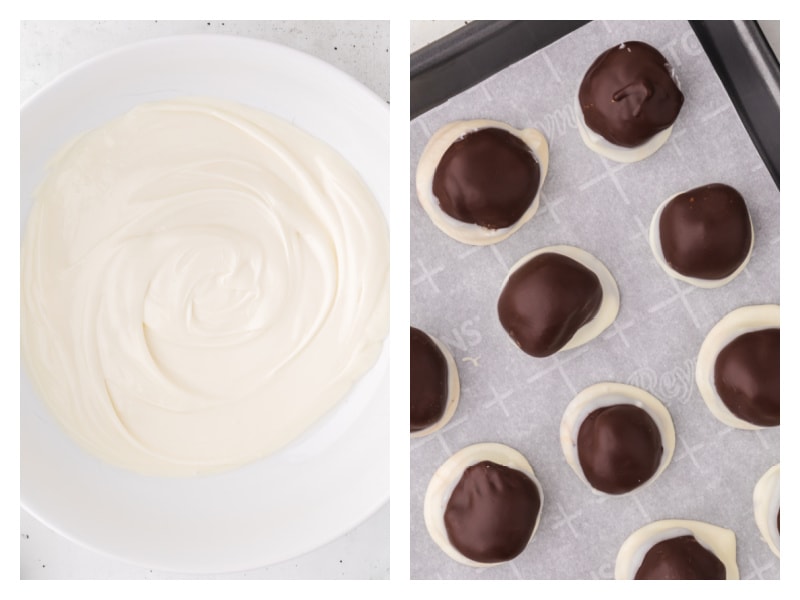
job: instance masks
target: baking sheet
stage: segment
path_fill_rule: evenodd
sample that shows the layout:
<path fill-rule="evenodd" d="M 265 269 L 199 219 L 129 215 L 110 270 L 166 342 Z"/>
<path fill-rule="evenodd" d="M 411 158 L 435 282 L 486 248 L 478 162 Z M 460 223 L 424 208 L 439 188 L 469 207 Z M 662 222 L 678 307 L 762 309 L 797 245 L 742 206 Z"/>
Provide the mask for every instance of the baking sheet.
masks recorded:
<path fill-rule="evenodd" d="M 779 579 L 779 562 L 760 537 L 753 515 L 752 492 L 759 477 L 779 459 L 779 428 L 750 431 L 734 430 L 717 421 L 704 405 L 693 379 L 696 355 L 708 330 L 729 311 L 746 304 L 779 303 L 779 192 L 754 147 L 689 22 L 592 22 L 411 121 L 411 324 L 441 339 L 454 354 L 461 379 L 461 403 L 452 421 L 437 434 L 411 441 L 411 577 L 415 579 L 611 579 L 618 549 L 631 532 L 650 521 L 665 518 L 700 519 L 735 531 L 741 579 Z M 468 247 L 449 238 L 431 223 L 416 199 L 414 169 L 429 135 L 449 121 L 487 117 L 543 131 L 550 143 L 551 160 L 538 214 L 510 239 L 489 247 Z M 423 523 L 422 504 L 430 476 L 453 452 L 477 442 L 503 442 L 526 455 L 544 488 L 542 523 L 528 548 L 512 562 L 484 569 L 468 568 L 449 559 L 431 540 Z M 621 309 L 614 324 L 590 344 L 540 360 L 526 355 L 512 344 L 496 317 L 496 299 L 509 266 L 537 247 L 569 243 L 593 253 L 613 272 L 621 292 Z M 637 384 L 660 398 L 672 414 L 678 443 L 671 465 L 653 484 L 621 498 L 596 495 L 569 469 L 559 444 L 559 426 L 564 408 L 579 390 L 603 380 Z M 572 101 L 584 71 L 602 51 L 625 40 L 643 40 L 660 49 L 674 66 L 686 100 L 669 142 L 649 159 L 628 165 L 610 162 L 584 147 L 576 128 Z M 665 198 L 683 190 L 717 181 L 735 186 L 747 200 L 756 232 L 753 254 L 743 274 L 721 289 L 703 290 L 672 279 L 655 263 L 646 235 L 654 209 Z"/>

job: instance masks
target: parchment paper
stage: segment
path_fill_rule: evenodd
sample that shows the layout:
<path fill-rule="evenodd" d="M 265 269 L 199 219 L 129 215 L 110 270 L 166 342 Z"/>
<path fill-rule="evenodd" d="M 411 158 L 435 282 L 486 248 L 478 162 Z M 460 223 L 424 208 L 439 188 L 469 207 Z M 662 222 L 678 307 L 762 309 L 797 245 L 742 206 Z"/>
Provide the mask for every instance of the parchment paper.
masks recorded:
<path fill-rule="evenodd" d="M 638 527 L 661 518 L 699 519 L 734 530 L 741 579 L 779 579 L 779 561 L 760 537 L 753 514 L 752 489 L 763 473 L 779 460 L 779 428 L 750 431 L 732 429 L 715 420 L 703 402 L 693 379 L 697 353 L 708 330 L 729 311 L 747 304 L 779 303 L 779 192 L 751 142 L 731 102 L 688 22 L 593 22 L 411 121 L 411 323 L 444 341 L 453 353 L 461 376 L 461 403 L 451 423 L 438 433 L 411 442 L 411 577 L 415 579 L 611 579 L 619 546 Z M 429 135 L 451 120 L 489 118 L 543 131 L 550 144 L 551 160 L 537 215 L 510 239 L 489 247 L 466 246 L 449 238 L 431 223 L 416 199 L 414 178 L 417 161 Z M 525 551 L 511 563 L 477 570 L 452 561 L 432 542 L 423 523 L 423 498 L 431 475 L 453 452 L 477 442 L 503 442 L 526 455 L 544 488 L 544 508 L 538 532 Z M 537 360 L 515 348 L 496 318 L 496 299 L 507 270 L 516 260 L 534 249 L 553 244 L 572 244 L 593 253 L 613 272 L 621 292 L 621 308 L 615 323 L 598 338 L 582 347 Z M 579 390 L 602 380 L 636 384 L 658 397 L 670 410 L 678 436 L 674 459 L 658 480 L 626 497 L 597 496 L 569 469 L 559 444 L 559 426 L 564 408 Z M 646 41 L 660 50 L 674 66 L 686 100 L 668 143 L 649 159 L 628 165 L 607 161 L 584 146 L 576 129 L 573 100 L 582 75 L 598 54 L 627 39 Z M 654 209 L 662 200 L 680 191 L 711 182 L 727 182 L 744 194 L 754 223 L 755 245 L 747 270 L 722 289 L 703 290 L 670 278 L 655 262 L 646 235 Z"/>

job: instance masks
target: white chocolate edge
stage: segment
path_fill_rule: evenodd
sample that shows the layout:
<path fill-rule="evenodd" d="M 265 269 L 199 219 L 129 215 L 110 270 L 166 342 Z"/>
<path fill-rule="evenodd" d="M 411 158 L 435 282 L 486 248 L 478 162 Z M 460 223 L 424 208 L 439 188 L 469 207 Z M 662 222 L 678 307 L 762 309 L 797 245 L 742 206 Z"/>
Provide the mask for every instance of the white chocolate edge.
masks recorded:
<path fill-rule="evenodd" d="M 579 392 L 567 406 L 563 415 L 560 427 L 560 439 L 563 452 L 568 464 L 578 476 L 596 495 L 617 497 L 626 496 L 648 485 L 657 479 L 670 463 L 675 450 L 675 429 L 670 413 L 661 401 L 643 389 L 625 384 L 609 382 L 605 382 L 592 385 Z M 649 479 L 630 491 L 620 494 L 609 494 L 593 487 L 584 474 L 579 461 L 577 447 L 577 438 L 580 427 L 586 417 L 596 409 L 620 404 L 630 404 L 646 411 L 655 422 L 660 434 L 663 449 L 659 467 Z"/>
<path fill-rule="evenodd" d="M 695 375 L 696 383 L 703 399 L 713 416 L 723 423 L 731 427 L 750 430 L 764 429 L 764 427 L 744 420 L 733 414 L 720 398 L 714 383 L 714 367 L 719 352 L 729 343 L 741 334 L 768 328 L 780 327 L 780 306 L 776 304 L 742 306 L 727 314 L 710 330 L 702 344 L 698 355 Z"/>
<path fill-rule="evenodd" d="M 709 289 L 721 287 L 727 284 L 740 274 L 747 265 L 751 257 L 754 244 L 755 235 L 751 218 L 748 210 L 748 215 L 751 231 L 751 240 L 748 252 L 742 263 L 734 272 L 722 279 L 705 279 L 687 276 L 675 271 L 667 262 L 663 254 L 660 237 L 660 230 L 659 226 L 661 214 L 668 203 L 676 197 L 684 192 L 680 192 L 663 201 L 657 208 L 651 221 L 649 233 L 649 243 L 656 261 L 667 274 L 674 278 L 698 287 Z"/>
<path fill-rule="evenodd" d="M 448 371 L 448 397 L 444 413 L 440 419 L 435 423 L 424 429 L 410 433 L 411 438 L 419 438 L 433 433 L 439 430 L 447 424 L 452 418 L 456 411 L 460 397 L 460 381 L 456 364 L 454 358 L 449 350 L 440 340 L 428 333 L 423 331 L 436 345 L 445 357 Z"/>
<path fill-rule="evenodd" d="M 614 144 L 590 129 L 586 123 L 577 93 L 576 92 L 574 103 L 577 127 L 584 144 L 591 150 L 600 155 L 617 162 L 624 163 L 631 163 L 640 161 L 652 155 L 666 143 L 672 133 L 673 125 L 659 132 L 640 146 L 629 148 Z"/>
<path fill-rule="evenodd" d="M 600 307 L 596 315 L 587 323 L 577 330 L 571 339 L 561 348 L 557 352 L 573 349 L 587 343 L 599 335 L 614 322 L 618 314 L 620 303 L 619 289 L 613 276 L 606 266 L 598 259 L 588 252 L 577 247 L 565 245 L 556 245 L 538 249 L 526 255 L 517 261 L 509 270 L 500 288 L 502 293 L 511 275 L 519 268 L 539 254 L 546 253 L 558 253 L 568 257 L 580 263 L 595 273 L 599 279 L 602 290 L 602 298 Z M 516 348 L 516 343 L 508 336 Z"/>
<path fill-rule="evenodd" d="M 485 119 L 477 119 L 452 122 L 442 127 L 432 135 L 422 153 L 417 167 L 416 178 L 417 196 L 424 210 L 435 225 L 448 236 L 462 243 L 474 245 L 490 245 L 508 238 L 534 216 L 539 207 L 541 190 L 544 184 L 549 164 L 549 153 L 547 141 L 543 134 L 537 130 L 531 128 L 519 130 L 503 122 Z M 497 128 L 505 130 L 519 137 L 531 150 L 539 165 L 540 171 L 539 188 L 532 203 L 516 223 L 508 227 L 500 229 L 491 229 L 457 220 L 443 211 L 433 193 L 432 184 L 435 171 L 443 155 L 452 144 L 466 134 L 485 128 Z"/>
<path fill-rule="evenodd" d="M 645 555 L 656 543 L 677 536 L 691 534 L 705 547 L 715 554 L 725 566 L 727 580 L 739 580 L 739 572 L 736 560 L 736 542 L 734 532 L 725 528 L 694 520 L 669 519 L 652 522 L 637 530 L 624 541 L 616 557 L 615 580 L 632 580 L 640 566 Z"/>
<path fill-rule="evenodd" d="M 429 483 L 424 500 L 424 520 L 428 531 L 432 539 L 446 554 L 459 563 L 473 567 L 486 567 L 502 563 L 482 563 L 470 559 L 461 554 L 449 541 L 444 522 L 444 512 L 452 492 L 466 468 L 479 462 L 486 460 L 521 471 L 530 477 L 536 486 L 540 496 L 540 507 L 530 539 L 533 539 L 540 522 L 544 501 L 542 488 L 528 460 L 518 451 L 506 445 L 498 443 L 479 443 L 464 448 L 454 454 L 444 462 L 434 474 Z"/>
<path fill-rule="evenodd" d="M 763 538 L 773 553 L 780 559 L 780 536 L 777 526 L 777 517 L 780 506 L 780 464 L 776 464 L 766 471 L 754 487 L 753 497 L 754 513 L 756 524 Z"/>

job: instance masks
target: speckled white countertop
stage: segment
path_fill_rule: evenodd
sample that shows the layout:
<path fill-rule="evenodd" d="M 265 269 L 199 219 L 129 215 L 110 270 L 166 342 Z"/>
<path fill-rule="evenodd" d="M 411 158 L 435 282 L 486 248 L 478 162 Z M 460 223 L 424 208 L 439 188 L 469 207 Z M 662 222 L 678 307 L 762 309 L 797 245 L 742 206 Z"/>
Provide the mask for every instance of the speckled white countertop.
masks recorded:
<path fill-rule="evenodd" d="M 318 57 L 357 79 L 385 100 L 389 100 L 389 23 L 385 21 L 272 21 L 22 21 L 20 33 L 21 81 L 20 94 L 22 102 L 60 74 L 85 60 L 120 46 L 154 37 L 193 33 L 215 33 L 246 36 L 276 42 Z M 129 564 L 77 545 L 48 528 L 24 510 L 20 511 L 20 579 L 384 579 L 389 577 L 389 508 L 388 504 L 359 527 L 317 550 L 283 563 L 245 572 L 204 577 L 155 571 Z"/>

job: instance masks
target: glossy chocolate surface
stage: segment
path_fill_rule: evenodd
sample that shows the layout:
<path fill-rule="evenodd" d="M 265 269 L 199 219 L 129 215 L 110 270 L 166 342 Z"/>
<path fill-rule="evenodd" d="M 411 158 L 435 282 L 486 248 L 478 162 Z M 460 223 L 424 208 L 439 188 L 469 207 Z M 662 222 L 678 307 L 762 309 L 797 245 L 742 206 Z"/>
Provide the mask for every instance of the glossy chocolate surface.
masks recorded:
<path fill-rule="evenodd" d="M 659 220 L 659 232 L 662 252 L 667 263 L 671 268 L 685 276 L 706 279 L 722 279 L 735 272 L 746 259 L 751 247 L 752 229 L 748 210 L 744 200 L 737 190 L 725 184 L 716 183 L 696 188 L 678 195 L 665 205 Z"/>
<path fill-rule="evenodd" d="M 750 423 L 766 427 L 780 425 L 780 328 L 769 328 L 750 332 L 740 335 L 723 348 L 717 357 L 714 368 L 714 383 L 721 400 L 734 415 Z"/>
<path fill-rule="evenodd" d="M 434 341 L 425 332 L 411 326 L 410 331 L 410 431 L 414 432 L 427 428 L 440 420 L 445 412 L 448 398 L 448 367 L 446 358 Z"/>
<path fill-rule="evenodd" d="M 444 513 L 444 521 L 450 543 L 464 556 L 478 562 L 492 563 L 510 560 L 519 555 L 526 547 L 534 530 L 541 507 L 541 500 L 537 486 L 529 476 L 516 469 L 499 465 L 490 461 L 483 461 L 467 468 L 453 490 Z"/>
<path fill-rule="evenodd" d="M 667 580 L 673 580 L 726 579 L 726 569 L 721 560 L 712 552 L 704 547 L 691 535 L 684 535 L 658 542 L 647 552 L 636 574 L 634 579 Z"/>
<path fill-rule="evenodd" d="M 594 272 L 575 260 L 561 254 L 548 252 L 537 255 L 511 273 L 498 299 L 498 314 L 501 323 L 515 343 L 525 352 L 533 356 L 542 357 L 555 353 L 570 340 L 578 329 L 590 321 L 598 313 L 603 297 L 600 281 Z"/>
<path fill-rule="evenodd" d="M 519 220 L 533 203 L 539 188 L 540 178 L 540 167 L 529 147 L 517 136 L 503 129 L 495 128 L 485 128 L 467 134 L 450 146 L 442 157 L 435 171 L 432 186 L 433 193 L 445 213 L 457 220 L 491 229 L 508 228 Z"/>
<path fill-rule="evenodd" d="M 577 446 L 579 461 L 586 478 L 594 488 L 609 494 L 621 494 L 631 491 L 652 477 L 658 469 L 663 452 L 661 437 L 657 425 L 645 410 L 630 404 L 619 404 L 596 409 L 585 418 L 580 427 L 577 438 Z"/>
<path fill-rule="evenodd" d="M 586 72 L 579 89 L 579 100 L 586 124 L 592 130 L 610 142 L 619 146 L 631 148 L 639 146 L 661 131 L 668 128 L 675 122 L 684 100 L 683 95 L 673 79 L 667 60 L 658 50 L 643 42 L 629 41 L 611 48 L 599 56 Z"/>

